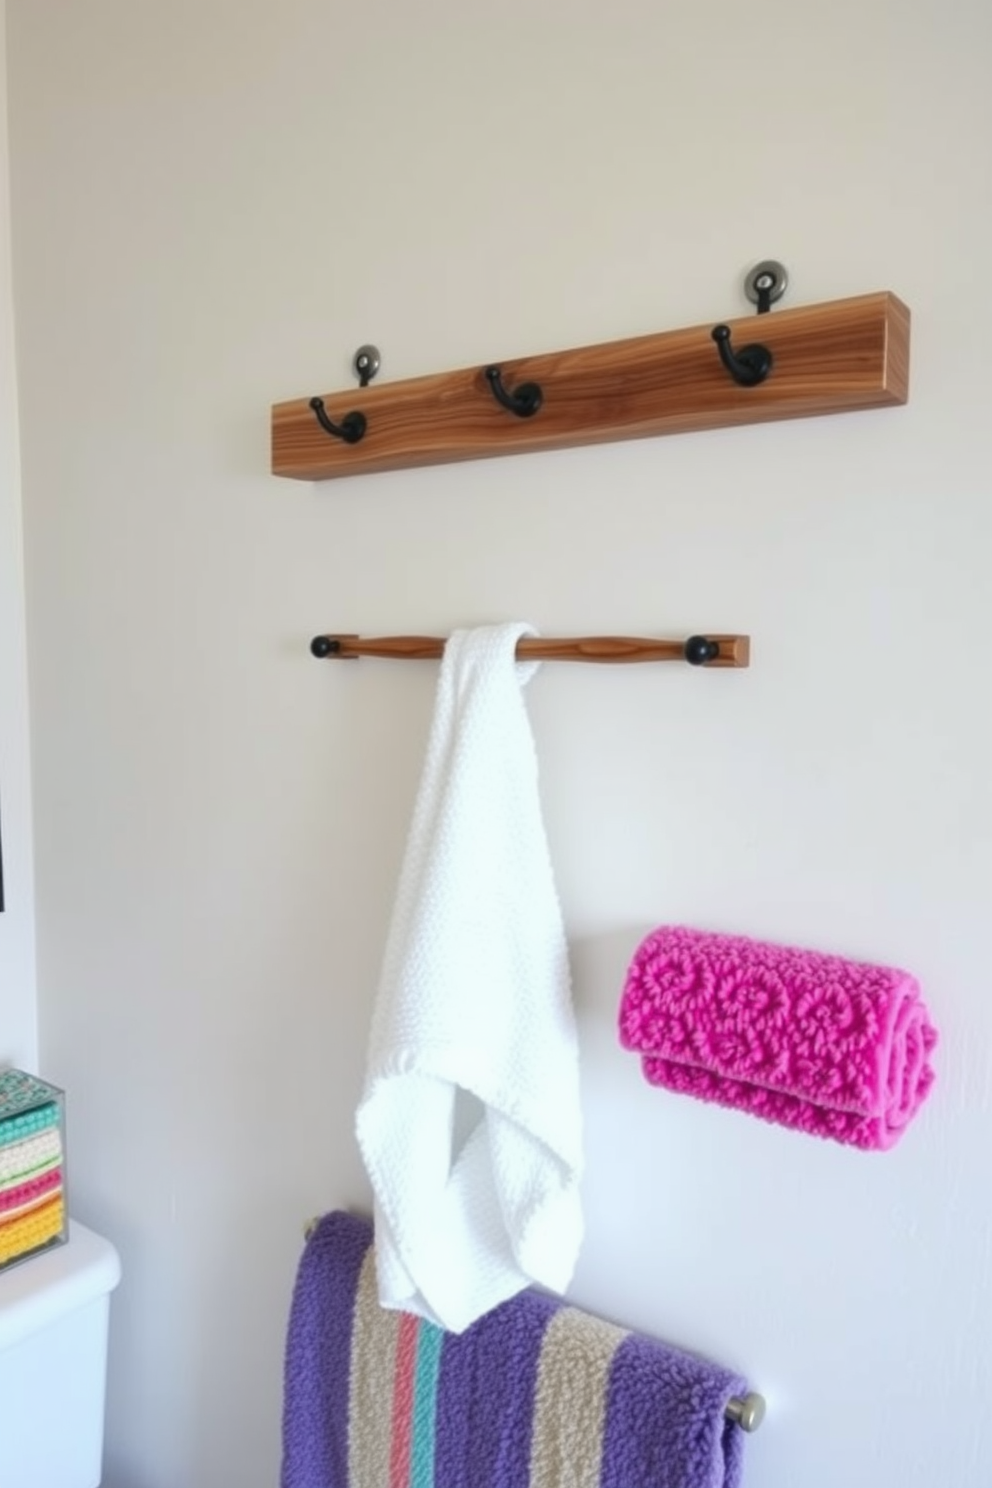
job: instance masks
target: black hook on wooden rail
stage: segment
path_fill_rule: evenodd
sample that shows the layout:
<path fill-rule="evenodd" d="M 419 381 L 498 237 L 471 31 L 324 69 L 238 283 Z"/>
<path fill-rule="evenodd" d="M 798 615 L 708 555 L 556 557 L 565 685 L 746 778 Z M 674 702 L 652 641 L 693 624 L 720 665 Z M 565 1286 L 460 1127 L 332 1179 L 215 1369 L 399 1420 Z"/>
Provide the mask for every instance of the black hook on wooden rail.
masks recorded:
<path fill-rule="evenodd" d="M 329 434 L 349 444 L 355 444 L 360 441 L 366 432 L 367 422 L 365 415 L 358 411 L 349 412 L 342 420 L 340 425 L 335 424 L 327 415 L 323 399 L 317 395 L 309 399 L 309 406 L 314 413 L 320 426 Z"/>
<path fill-rule="evenodd" d="M 768 348 L 759 344 L 749 344 L 736 353 L 731 345 L 731 332 L 728 326 L 722 324 L 715 327 L 712 332 L 723 365 L 738 384 L 747 387 L 756 386 L 767 378 L 773 366 L 773 356 Z M 782 298 L 788 286 L 788 272 L 783 264 L 774 260 L 765 260 L 751 268 L 745 279 L 745 294 L 756 306 L 758 315 L 768 314 L 773 303 Z"/>
<path fill-rule="evenodd" d="M 485 369 L 485 375 L 498 402 L 505 408 L 517 416 L 524 418 L 533 416 L 541 407 L 543 400 L 543 391 L 537 383 L 525 382 L 511 392 L 503 386 L 500 367 L 492 365 Z"/>
<path fill-rule="evenodd" d="M 711 335 L 717 346 L 721 361 L 728 372 L 740 386 L 751 387 L 760 384 L 768 377 L 773 365 L 773 356 L 768 348 L 759 344 L 749 344 L 736 352 L 731 345 L 731 331 L 729 326 L 721 324 L 713 328 Z"/>

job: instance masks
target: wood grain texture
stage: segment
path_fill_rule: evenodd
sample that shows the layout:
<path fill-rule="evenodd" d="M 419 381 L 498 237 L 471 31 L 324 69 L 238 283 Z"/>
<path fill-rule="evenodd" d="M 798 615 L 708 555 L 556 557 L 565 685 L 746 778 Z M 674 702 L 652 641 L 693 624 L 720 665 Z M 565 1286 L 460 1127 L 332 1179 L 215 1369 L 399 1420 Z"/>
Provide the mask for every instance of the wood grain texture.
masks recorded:
<path fill-rule="evenodd" d="M 516 654 L 519 659 L 613 663 L 630 663 L 654 661 L 685 661 L 685 641 L 632 637 L 604 636 L 579 638 L 523 638 L 517 643 Z M 446 638 L 429 636 L 401 636 L 366 638 L 357 635 L 332 633 L 317 638 L 313 645 L 325 640 L 335 647 L 325 659 L 346 660 L 370 657 L 405 660 L 439 659 L 443 653 Z M 713 660 L 703 663 L 703 667 L 748 667 L 750 659 L 750 637 L 742 635 L 717 635 L 708 633 L 706 638 L 719 644 L 719 653 Z"/>
<path fill-rule="evenodd" d="M 317 423 L 308 396 L 272 406 L 272 473 L 308 481 L 472 459 L 901 404 L 907 402 L 910 314 L 893 293 L 880 293 L 728 321 L 735 351 L 752 341 L 767 345 L 775 360 L 770 376 L 756 388 L 740 388 L 721 365 L 710 324 L 570 350 L 498 362 L 508 389 L 535 380 L 544 392 L 543 406 L 532 418 L 519 418 L 496 403 L 481 366 L 322 395 L 328 416 L 336 422 L 357 409 L 369 420 L 361 442 L 349 446 L 327 434 Z"/>

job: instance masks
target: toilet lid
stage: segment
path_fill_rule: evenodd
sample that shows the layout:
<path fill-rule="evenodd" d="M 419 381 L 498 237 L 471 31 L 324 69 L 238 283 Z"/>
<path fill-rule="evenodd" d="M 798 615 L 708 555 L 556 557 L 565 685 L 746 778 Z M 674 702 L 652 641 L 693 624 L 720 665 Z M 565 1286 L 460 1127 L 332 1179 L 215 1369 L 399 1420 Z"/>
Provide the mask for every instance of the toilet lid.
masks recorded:
<path fill-rule="evenodd" d="M 76 1309 L 110 1293 L 120 1281 L 121 1269 L 119 1256 L 110 1242 L 77 1222 L 70 1220 L 68 1242 L 30 1258 L 0 1273 L 0 1351 L 10 1347 Z"/>

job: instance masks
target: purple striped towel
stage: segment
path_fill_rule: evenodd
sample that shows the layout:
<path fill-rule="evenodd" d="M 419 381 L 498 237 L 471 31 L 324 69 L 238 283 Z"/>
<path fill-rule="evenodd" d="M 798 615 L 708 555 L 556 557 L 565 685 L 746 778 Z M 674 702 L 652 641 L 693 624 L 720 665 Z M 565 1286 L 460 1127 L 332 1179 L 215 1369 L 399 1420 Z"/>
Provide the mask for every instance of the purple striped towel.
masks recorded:
<path fill-rule="evenodd" d="M 547 1295 L 528 1290 L 491 1310 L 461 1334 L 447 1333 L 425 1319 L 379 1307 L 371 1224 L 337 1211 L 324 1217 L 311 1234 L 300 1263 L 289 1320 L 285 1374 L 282 1488 L 628 1488 L 738 1488 L 742 1477 L 742 1432 L 723 1417 L 730 1397 L 747 1392 L 745 1380 L 730 1371 L 602 1321 Z"/>

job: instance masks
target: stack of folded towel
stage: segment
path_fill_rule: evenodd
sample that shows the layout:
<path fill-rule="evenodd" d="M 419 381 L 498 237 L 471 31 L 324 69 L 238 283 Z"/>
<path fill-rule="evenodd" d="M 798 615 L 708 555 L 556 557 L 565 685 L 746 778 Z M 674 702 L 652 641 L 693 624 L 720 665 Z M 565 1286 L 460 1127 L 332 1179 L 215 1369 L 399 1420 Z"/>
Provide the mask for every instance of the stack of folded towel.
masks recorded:
<path fill-rule="evenodd" d="M 0 1267 L 9 1265 L 63 1237 L 65 1229 L 64 1148 L 60 1091 L 20 1070 L 8 1070 L 0 1073 Z"/>

